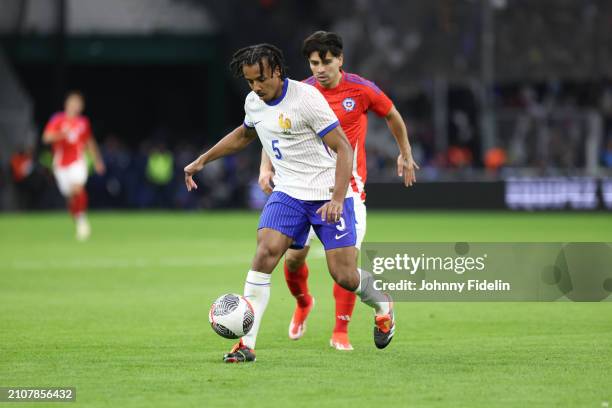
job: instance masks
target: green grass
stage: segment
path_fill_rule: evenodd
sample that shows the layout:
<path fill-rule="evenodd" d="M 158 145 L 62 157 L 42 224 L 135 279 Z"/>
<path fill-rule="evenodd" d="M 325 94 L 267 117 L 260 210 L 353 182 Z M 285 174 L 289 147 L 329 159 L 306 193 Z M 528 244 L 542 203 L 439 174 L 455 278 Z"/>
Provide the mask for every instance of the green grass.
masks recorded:
<path fill-rule="evenodd" d="M 221 357 L 233 344 L 214 334 L 207 324 L 207 311 L 211 301 L 222 293 L 241 291 L 254 249 L 257 213 L 108 213 L 91 215 L 94 236 L 85 244 L 74 242 L 71 222 L 65 214 L 0 215 L 0 386 L 77 386 L 77 403 L 68 406 L 99 407 L 361 407 L 365 406 L 466 407 L 601 407 L 604 401 L 612 401 L 612 324 L 610 303 L 402 303 L 397 305 L 398 333 L 389 349 L 377 351 L 371 341 L 371 311 L 358 304 L 350 332 L 355 351 L 348 353 L 333 351 L 327 344 L 333 323 L 331 284 L 320 250 L 312 249 L 310 286 L 318 301 L 306 336 L 296 343 L 287 340 L 286 329 L 294 305 L 279 270 L 273 276 L 272 297 L 258 338 L 257 363 L 249 365 L 223 365 Z M 369 212 L 368 241 L 612 241 L 612 216 L 599 214 L 462 213 Z M 20 404 L 19 406 L 63 406 L 63 404 Z"/>

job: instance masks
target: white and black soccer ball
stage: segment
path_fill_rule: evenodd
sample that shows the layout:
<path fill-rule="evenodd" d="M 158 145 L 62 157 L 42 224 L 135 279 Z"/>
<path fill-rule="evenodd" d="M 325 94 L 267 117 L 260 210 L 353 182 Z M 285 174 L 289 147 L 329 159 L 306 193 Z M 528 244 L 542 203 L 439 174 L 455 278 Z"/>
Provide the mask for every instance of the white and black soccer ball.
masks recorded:
<path fill-rule="evenodd" d="M 211 306 L 209 313 L 209 321 L 214 331 L 222 337 L 230 339 L 237 339 L 247 334 L 252 328 L 254 321 L 254 312 L 252 307 L 248 300 L 242 296 L 237 294 L 225 294 L 216 299 Z"/>

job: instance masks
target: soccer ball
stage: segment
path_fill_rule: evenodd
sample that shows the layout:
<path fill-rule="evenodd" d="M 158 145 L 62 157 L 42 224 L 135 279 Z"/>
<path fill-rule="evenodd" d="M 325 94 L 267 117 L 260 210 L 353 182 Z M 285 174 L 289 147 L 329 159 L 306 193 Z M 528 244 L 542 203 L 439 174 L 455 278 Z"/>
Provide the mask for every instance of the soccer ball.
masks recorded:
<path fill-rule="evenodd" d="M 211 306 L 209 313 L 209 321 L 214 331 L 222 337 L 230 339 L 237 339 L 247 334 L 252 328 L 254 321 L 254 313 L 251 305 L 246 298 L 237 294 L 225 294 L 216 299 Z"/>

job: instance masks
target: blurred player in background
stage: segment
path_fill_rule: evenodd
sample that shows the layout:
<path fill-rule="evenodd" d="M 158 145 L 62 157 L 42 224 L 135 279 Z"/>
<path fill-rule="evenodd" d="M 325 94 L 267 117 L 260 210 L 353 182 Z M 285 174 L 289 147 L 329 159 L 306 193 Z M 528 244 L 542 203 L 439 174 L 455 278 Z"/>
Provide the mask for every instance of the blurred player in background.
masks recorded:
<path fill-rule="evenodd" d="M 356 233 L 353 206 L 349 190 L 353 153 L 333 111 L 320 93 L 309 85 L 286 78 L 284 60 L 281 50 L 269 44 L 261 44 L 240 49 L 234 54 L 230 66 L 235 76 L 245 78 L 252 91 L 246 96 L 244 124 L 232 131 L 214 146 L 185 168 L 185 181 L 188 191 L 197 188 L 192 176 L 210 161 L 242 150 L 258 136 L 266 152 L 273 158 L 277 174 L 276 185 L 261 214 L 257 235 L 257 249 L 245 282 L 244 294 L 254 309 L 254 323 L 252 329 L 224 358 L 225 362 L 255 362 L 255 346 L 258 330 L 270 296 L 271 274 L 281 258 L 290 246 L 303 247 L 312 226 L 325 248 L 328 267 L 331 275 L 339 285 L 357 294 L 363 302 L 375 310 L 374 327 L 374 343 L 379 348 L 385 348 L 394 336 L 395 324 L 392 301 L 374 288 L 372 275 L 357 269 L 355 249 Z"/>
<path fill-rule="evenodd" d="M 82 115 L 84 107 L 84 96 L 78 91 L 70 91 L 65 100 L 64 111 L 54 114 L 46 126 L 43 133 L 43 143 L 51 145 L 53 156 L 53 171 L 59 190 L 66 199 L 69 211 L 75 221 L 76 227 L 76 239 L 85 240 L 91 235 L 91 229 L 86 214 L 88 203 L 87 193 L 85 187 L 88 175 L 86 161 L 84 155 L 84 149 L 88 150 L 93 159 L 95 172 L 102 175 L 106 170 L 100 154 L 98 146 L 93 136 L 88 118 Z"/>
<path fill-rule="evenodd" d="M 366 214 L 364 185 L 367 177 L 365 142 L 367 129 L 367 113 L 371 111 L 384 118 L 398 146 L 400 154 L 397 159 L 397 172 L 407 187 L 416 181 L 415 171 L 419 168 L 413 159 L 404 121 L 390 99 L 373 83 L 361 77 L 343 71 L 343 41 L 337 33 L 319 31 L 306 38 L 303 44 L 302 53 L 308 61 L 313 75 L 304 81 L 318 89 L 323 95 L 338 118 L 354 151 L 354 156 L 350 187 L 353 192 L 354 200 L 357 234 L 356 248 L 359 250 L 366 231 Z M 289 249 L 285 256 L 284 268 L 286 281 L 297 303 L 289 328 L 289 337 L 294 340 L 301 338 L 306 330 L 306 320 L 314 304 L 314 300 L 308 289 L 307 280 L 309 271 L 306 261 L 310 241 L 315 235 L 312 228 L 304 249 Z M 334 283 L 333 293 L 335 300 L 335 325 L 329 345 L 339 350 L 353 350 L 348 337 L 348 327 L 354 308 L 356 295 Z M 266 193 L 271 193 L 275 174 L 270 158 L 263 150 L 260 171 L 259 184 Z"/>

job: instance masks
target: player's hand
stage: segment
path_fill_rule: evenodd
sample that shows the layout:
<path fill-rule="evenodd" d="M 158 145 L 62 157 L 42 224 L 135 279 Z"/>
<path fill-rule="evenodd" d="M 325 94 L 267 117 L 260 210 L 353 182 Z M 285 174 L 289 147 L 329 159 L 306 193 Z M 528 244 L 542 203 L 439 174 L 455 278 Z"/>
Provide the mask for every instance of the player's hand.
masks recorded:
<path fill-rule="evenodd" d="M 106 171 L 106 168 L 104 162 L 101 160 L 99 160 L 94 163 L 94 169 L 97 175 L 104 175 Z"/>
<path fill-rule="evenodd" d="M 189 192 L 198 188 L 198 187 L 194 180 L 193 181 L 193 176 L 189 175 L 190 174 L 185 173 L 185 181 L 186 187 L 188 191 Z"/>
<path fill-rule="evenodd" d="M 197 172 L 202 169 L 203 165 L 202 167 L 197 160 L 184 167 L 185 177 L 185 182 L 187 190 L 190 191 L 197 189 L 198 187 L 193 179 L 193 175 Z"/>
<path fill-rule="evenodd" d="M 342 215 L 343 209 L 343 202 L 336 201 L 332 199 L 317 210 L 316 213 L 321 215 L 321 220 L 330 223 L 335 223 L 339 221 Z"/>
<path fill-rule="evenodd" d="M 59 131 L 55 133 L 55 138 L 54 136 L 53 141 L 69 140 L 69 133 L 65 131 Z"/>
<path fill-rule="evenodd" d="M 261 170 L 259 176 L 258 183 L 262 191 L 267 194 L 271 194 L 273 190 L 274 187 L 273 178 L 275 174 L 273 171 L 265 170 Z"/>
<path fill-rule="evenodd" d="M 411 155 L 409 157 L 405 158 L 400 154 L 397 159 L 397 173 L 399 177 L 403 177 L 404 183 L 406 187 L 412 186 L 416 181 L 416 171 L 421 168 L 416 164 Z"/>

